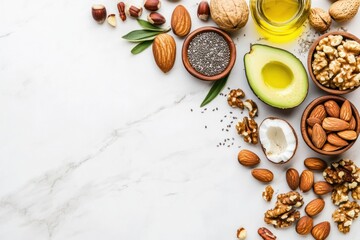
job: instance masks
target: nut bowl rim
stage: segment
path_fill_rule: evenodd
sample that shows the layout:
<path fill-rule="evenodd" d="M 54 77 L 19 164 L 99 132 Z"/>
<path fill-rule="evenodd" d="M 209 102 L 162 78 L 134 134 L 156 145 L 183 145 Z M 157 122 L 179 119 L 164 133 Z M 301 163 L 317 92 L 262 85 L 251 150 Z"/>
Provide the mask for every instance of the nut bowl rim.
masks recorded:
<path fill-rule="evenodd" d="M 300 124 L 301 134 L 306 144 L 314 151 L 323 155 L 333 156 L 342 154 L 348 150 L 353 146 L 357 139 L 354 140 L 350 142 L 347 146 L 335 151 L 330 152 L 319 149 L 314 146 L 307 132 L 307 125 L 306 121 L 311 112 L 316 106 L 325 102 L 329 100 L 333 100 L 337 102 L 343 102 L 348 99 L 344 97 L 335 95 L 326 95 L 314 99 L 304 110 L 302 115 Z M 352 111 L 356 121 L 356 127 L 355 131 L 356 131 L 358 137 L 359 137 L 360 129 L 360 123 L 359 125 L 360 118 L 359 113 L 355 106 L 349 100 L 349 101 L 351 105 Z"/>
<path fill-rule="evenodd" d="M 328 93 L 335 95 L 340 95 L 349 93 L 359 88 L 359 87 L 354 88 L 352 89 L 342 90 L 334 89 L 324 86 L 317 81 L 313 73 L 311 63 L 312 65 L 312 60 L 315 50 L 316 47 L 321 40 L 330 35 L 341 35 L 346 38 L 349 39 L 356 41 L 360 44 L 360 39 L 354 35 L 350 33 L 341 31 L 333 31 L 324 34 L 317 38 L 310 47 L 309 49 L 307 61 L 307 65 L 309 74 L 311 79 L 316 86 L 322 90 Z"/>
<path fill-rule="evenodd" d="M 236 47 L 232 39 L 229 34 L 219 28 L 210 26 L 206 26 L 197 29 L 191 32 L 185 39 L 183 43 L 182 50 L 182 61 L 185 68 L 191 75 L 201 80 L 210 81 L 216 81 L 221 79 L 225 77 L 229 74 L 233 67 L 235 63 L 236 59 Z M 230 52 L 230 60 L 228 65 L 223 72 L 220 73 L 216 75 L 211 76 L 207 76 L 196 71 L 191 65 L 188 59 L 187 51 L 190 43 L 193 39 L 193 38 L 199 34 L 200 34 L 205 32 L 215 32 L 222 36 L 225 40 L 229 46 Z"/>

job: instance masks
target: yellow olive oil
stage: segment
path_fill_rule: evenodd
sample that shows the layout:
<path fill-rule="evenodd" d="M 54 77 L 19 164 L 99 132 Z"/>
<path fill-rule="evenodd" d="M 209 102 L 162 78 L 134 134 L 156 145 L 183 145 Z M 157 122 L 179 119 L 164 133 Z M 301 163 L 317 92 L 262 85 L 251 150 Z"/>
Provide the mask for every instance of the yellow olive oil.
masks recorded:
<path fill-rule="evenodd" d="M 287 42 L 293 40 L 301 34 L 304 29 L 303 23 L 306 21 L 311 7 L 311 0 L 250 0 L 250 8 L 254 22 L 259 33 L 264 36 L 267 40 L 275 42 Z"/>
<path fill-rule="evenodd" d="M 281 23 L 282 23 L 286 22 L 290 20 L 296 15 L 299 10 L 300 5 L 298 0 L 267 0 L 262 2 L 262 11 L 265 17 L 272 22 Z"/>
<path fill-rule="evenodd" d="M 289 67 L 284 64 L 280 62 L 274 61 L 268 63 L 263 67 L 262 72 L 262 76 L 264 83 L 268 86 L 272 88 L 283 89 L 289 86 L 291 83 L 294 77 L 293 73 Z"/>

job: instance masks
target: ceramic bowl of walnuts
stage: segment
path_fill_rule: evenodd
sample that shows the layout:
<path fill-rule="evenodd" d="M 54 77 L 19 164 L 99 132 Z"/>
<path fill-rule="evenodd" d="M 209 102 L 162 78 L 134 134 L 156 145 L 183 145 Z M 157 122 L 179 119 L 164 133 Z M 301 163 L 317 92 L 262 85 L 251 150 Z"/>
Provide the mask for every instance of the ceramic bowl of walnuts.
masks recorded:
<path fill-rule="evenodd" d="M 360 119 L 359 114 L 355 106 L 350 101 L 343 97 L 334 95 L 327 95 L 314 99 L 306 108 L 303 113 L 301 121 L 301 133 L 304 140 L 309 147 L 316 152 L 325 155 L 338 155 L 346 151 L 351 148 L 357 139 L 360 131 L 360 127 L 359 123 Z"/>
<path fill-rule="evenodd" d="M 325 34 L 318 38 L 312 45 L 309 50 L 308 61 L 307 61 L 309 73 L 310 76 L 315 85 L 321 89 L 331 94 L 338 95 L 346 94 L 355 90 L 360 86 L 360 39 L 350 33 L 338 31 L 334 31 Z"/>

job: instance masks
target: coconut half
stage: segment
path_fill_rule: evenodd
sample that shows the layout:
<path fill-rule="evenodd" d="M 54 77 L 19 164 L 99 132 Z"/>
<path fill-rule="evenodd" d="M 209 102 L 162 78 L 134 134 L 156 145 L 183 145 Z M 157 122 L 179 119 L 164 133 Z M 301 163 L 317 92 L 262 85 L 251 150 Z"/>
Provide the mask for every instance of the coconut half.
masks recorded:
<path fill-rule="evenodd" d="M 298 143 L 297 137 L 295 132 L 292 126 L 286 121 L 282 119 L 273 117 L 268 118 L 264 119 L 259 128 L 259 139 L 263 150 L 266 156 L 271 162 L 276 163 L 284 163 L 290 160 L 294 155 L 296 151 Z"/>

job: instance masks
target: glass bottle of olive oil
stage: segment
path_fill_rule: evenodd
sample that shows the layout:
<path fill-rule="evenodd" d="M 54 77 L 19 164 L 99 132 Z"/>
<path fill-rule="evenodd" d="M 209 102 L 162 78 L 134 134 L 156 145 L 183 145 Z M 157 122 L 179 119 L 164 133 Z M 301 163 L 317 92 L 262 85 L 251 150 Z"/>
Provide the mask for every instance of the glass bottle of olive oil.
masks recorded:
<path fill-rule="evenodd" d="M 311 0 L 250 0 L 250 7 L 253 18 L 259 32 L 266 38 L 271 41 L 278 42 L 286 42 L 291 40 L 297 37 L 302 32 L 303 28 L 303 24 L 307 18 L 310 8 L 311 4 Z"/>

